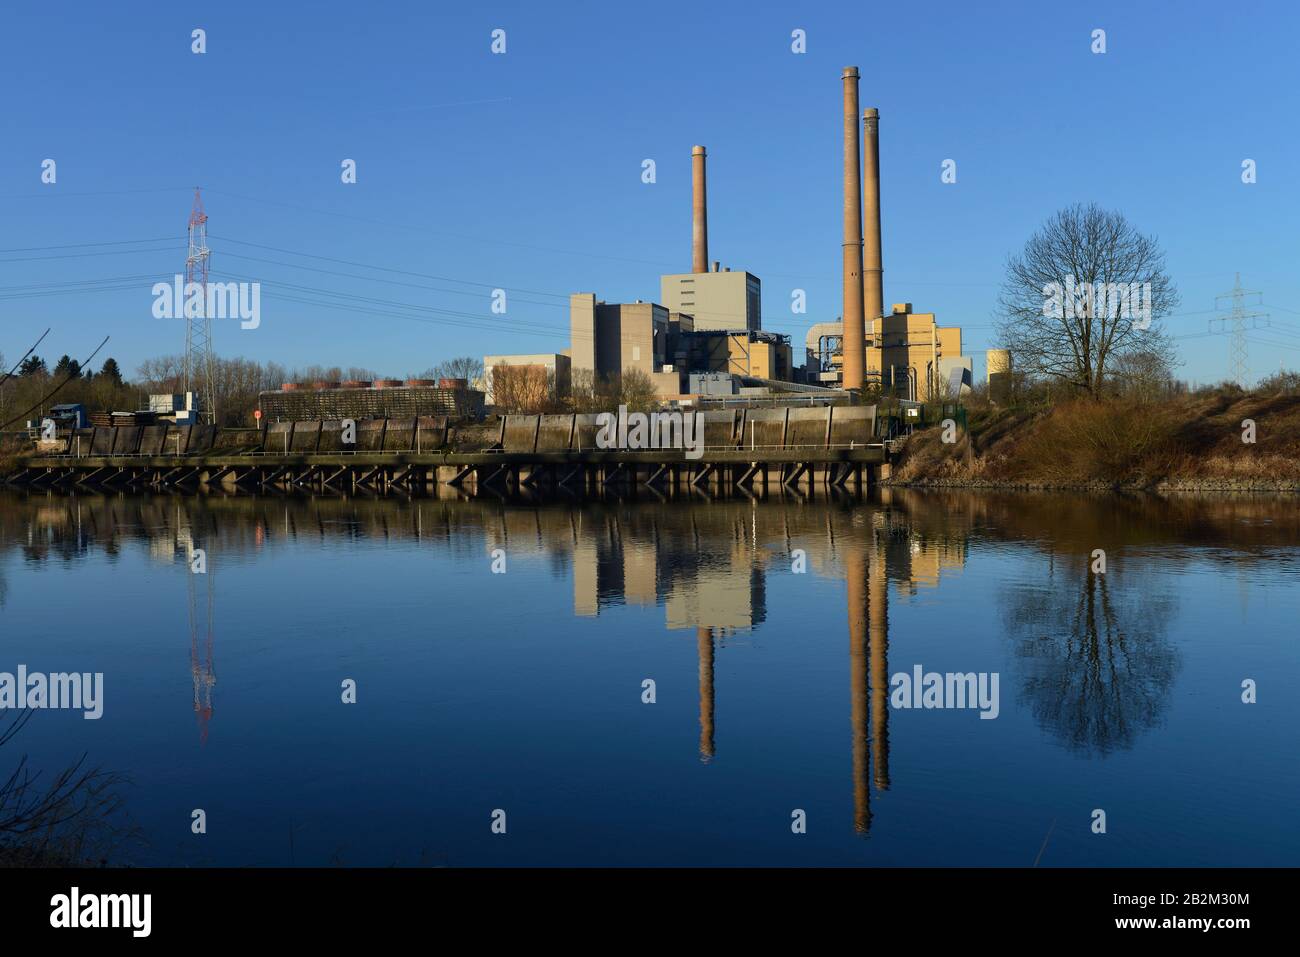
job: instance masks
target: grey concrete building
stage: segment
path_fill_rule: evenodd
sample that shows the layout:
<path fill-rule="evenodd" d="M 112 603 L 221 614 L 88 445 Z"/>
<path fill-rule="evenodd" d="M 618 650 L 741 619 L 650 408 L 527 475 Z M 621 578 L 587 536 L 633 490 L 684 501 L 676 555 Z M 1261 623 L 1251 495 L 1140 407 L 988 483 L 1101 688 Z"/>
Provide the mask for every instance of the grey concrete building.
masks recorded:
<path fill-rule="evenodd" d="M 746 271 L 735 272 L 723 269 L 715 262 L 713 272 L 661 275 L 661 299 L 668 310 L 693 316 L 695 331 L 755 331 L 761 329 L 761 280 Z"/>

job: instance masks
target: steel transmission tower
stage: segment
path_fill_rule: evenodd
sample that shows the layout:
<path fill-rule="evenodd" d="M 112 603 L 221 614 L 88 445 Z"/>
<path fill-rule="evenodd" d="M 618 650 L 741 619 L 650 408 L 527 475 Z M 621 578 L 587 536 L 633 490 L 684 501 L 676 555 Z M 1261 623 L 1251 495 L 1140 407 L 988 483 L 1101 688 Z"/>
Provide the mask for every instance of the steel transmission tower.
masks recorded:
<path fill-rule="evenodd" d="M 1216 310 L 1221 300 L 1230 299 L 1232 303 L 1230 315 L 1210 320 L 1210 331 L 1229 332 L 1231 336 L 1229 356 L 1230 366 L 1230 377 L 1240 388 L 1245 389 L 1249 372 L 1246 330 L 1267 326 L 1267 313 L 1245 311 L 1245 300 L 1247 296 L 1262 296 L 1261 292 L 1242 288 L 1238 272 L 1233 289 L 1216 297 Z M 1216 322 L 1222 324 L 1217 331 L 1214 326 Z"/>
<path fill-rule="evenodd" d="M 193 313 L 185 307 L 186 327 L 186 344 L 184 370 L 184 391 L 195 393 L 197 422 L 216 423 L 215 392 L 215 361 L 213 351 L 211 317 L 208 313 L 208 298 L 207 291 L 210 253 L 206 240 L 207 215 L 204 211 L 199 187 L 196 187 L 193 205 L 188 224 L 188 253 L 186 261 L 186 291 L 199 287 L 201 299 Z"/>

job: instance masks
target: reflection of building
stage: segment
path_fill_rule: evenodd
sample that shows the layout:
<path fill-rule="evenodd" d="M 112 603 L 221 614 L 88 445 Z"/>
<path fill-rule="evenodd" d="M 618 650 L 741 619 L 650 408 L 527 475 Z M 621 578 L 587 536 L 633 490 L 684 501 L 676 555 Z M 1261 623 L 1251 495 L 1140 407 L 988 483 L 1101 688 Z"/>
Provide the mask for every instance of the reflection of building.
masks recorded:
<path fill-rule="evenodd" d="M 799 522 L 799 514 L 780 510 L 738 511 L 724 502 L 676 521 L 652 511 L 621 514 L 600 511 L 579 513 L 573 556 L 574 612 L 589 617 L 610 605 L 663 603 L 667 630 L 695 630 L 699 689 L 700 756 L 705 763 L 717 757 L 715 662 L 730 632 L 757 627 L 766 619 L 766 568 L 769 554 L 798 547 L 806 553 L 811 568 L 846 580 L 849 682 L 855 830 L 866 834 L 871 824 L 870 792 L 889 790 L 889 584 L 904 599 L 921 588 L 937 587 L 943 571 L 960 570 L 965 564 L 964 536 L 916 531 L 901 509 L 818 512 L 812 522 Z"/>
<path fill-rule="evenodd" d="M 939 584 L 942 571 L 960 571 L 965 565 L 965 547 L 963 543 L 915 539 L 909 542 L 906 563 L 906 579 L 899 580 L 899 589 L 915 593 L 918 588 L 936 588 Z"/>
<path fill-rule="evenodd" d="M 625 603 L 643 605 L 662 603 L 668 630 L 704 627 L 730 630 L 751 628 L 766 620 L 764 562 L 749 539 L 733 536 L 727 556 L 701 557 L 695 549 L 687 550 L 670 528 L 652 529 L 650 535 L 636 528 L 624 528 L 603 513 L 580 516 L 579 533 L 573 547 L 574 614 L 585 617 L 598 615 L 603 606 Z"/>
<path fill-rule="evenodd" d="M 670 629 L 687 629 L 702 625 L 718 628 L 745 629 L 761 623 L 765 617 L 764 592 L 764 570 L 757 564 L 728 563 L 724 566 L 704 565 L 697 567 L 693 576 L 674 581 L 665 601 L 666 626 Z"/>

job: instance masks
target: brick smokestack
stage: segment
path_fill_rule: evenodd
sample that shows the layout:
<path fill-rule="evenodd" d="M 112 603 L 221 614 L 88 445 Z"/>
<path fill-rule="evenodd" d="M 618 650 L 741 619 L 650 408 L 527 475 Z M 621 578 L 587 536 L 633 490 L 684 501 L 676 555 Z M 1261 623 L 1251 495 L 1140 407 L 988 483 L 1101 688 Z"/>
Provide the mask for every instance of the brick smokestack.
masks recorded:
<path fill-rule="evenodd" d="M 864 215 L 864 258 L 863 267 L 865 320 L 871 323 L 873 330 L 876 321 L 883 316 L 883 279 L 881 229 L 878 121 L 879 117 L 877 108 L 868 108 L 863 111 Z"/>
<path fill-rule="evenodd" d="M 862 389 L 864 382 L 865 358 L 865 338 L 862 270 L 863 254 L 859 128 L 859 72 L 857 67 L 846 67 L 842 73 L 844 134 L 843 153 L 843 285 L 842 354 L 843 388 L 848 389 Z"/>
<path fill-rule="evenodd" d="M 707 197 L 706 192 L 706 151 L 704 146 L 697 145 L 692 147 L 692 178 L 693 188 L 692 217 L 692 273 L 708 273 Z"/>

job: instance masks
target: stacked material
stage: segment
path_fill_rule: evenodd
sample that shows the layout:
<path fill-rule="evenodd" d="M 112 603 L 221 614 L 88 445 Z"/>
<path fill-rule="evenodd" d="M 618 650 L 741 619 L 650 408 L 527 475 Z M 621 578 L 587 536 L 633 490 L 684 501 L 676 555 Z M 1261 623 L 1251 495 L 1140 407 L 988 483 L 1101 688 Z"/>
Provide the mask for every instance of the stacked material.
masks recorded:
<path fill-rule="evenodd" d="M 89 422 L 91 426 L 106 427 L 123 427 L 153 425 L 157 420 L 157 414 L 150 411 L 140 411 L 138 412 L 97 412 L 89 414 Z"/>

